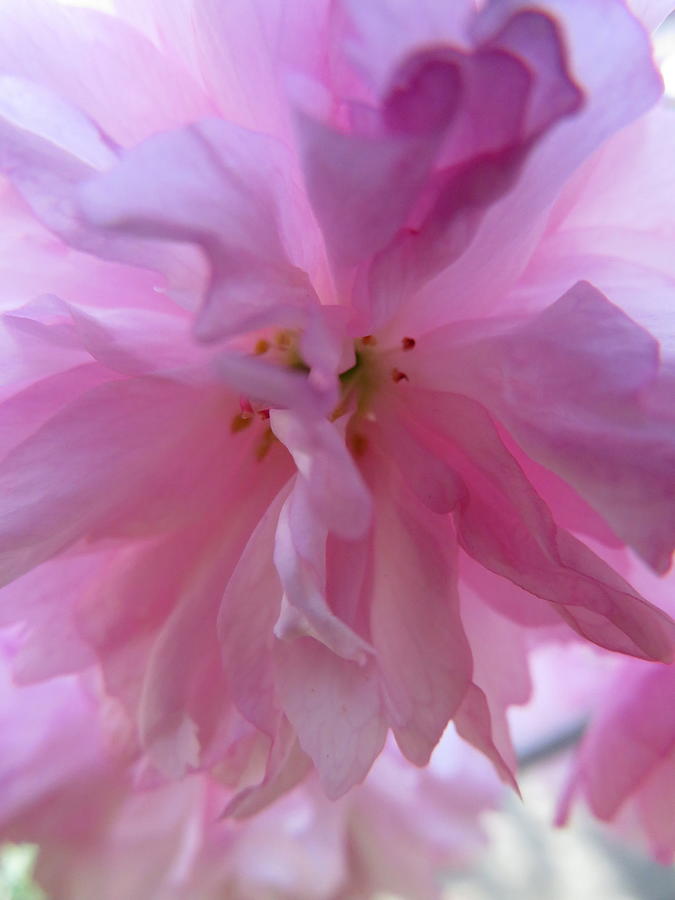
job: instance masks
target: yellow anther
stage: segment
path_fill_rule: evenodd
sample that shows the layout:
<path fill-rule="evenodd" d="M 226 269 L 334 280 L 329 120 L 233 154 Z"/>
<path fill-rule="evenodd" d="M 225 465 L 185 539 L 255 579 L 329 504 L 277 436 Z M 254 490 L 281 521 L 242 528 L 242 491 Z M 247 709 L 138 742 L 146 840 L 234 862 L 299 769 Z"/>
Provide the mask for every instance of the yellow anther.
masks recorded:
<path fill-rule="evenodd" d="M 364 456 L 368 448 L 368 440 L 366 436 L 360 433 L 355 432 L 350 435 L 347 440 L 348 446 L 353 456 L 357 458 L 360 458 Z"/>
<path fill-rule="evenodd" d="M 274 434 L 269 426 L 264 432 L 259 442 L 255 452 L 256 458 L 258 461 L 262 461 L 268 454 L 273 444 L 276 439 Z"/>
<path fill-rule="evenodd" d="M 238 433 L 250 426 L 253 420 L 251 416 L 238 413 L 240 414 L 235 415 L 231 421 L 230 427 L 230 431 L 234 434 Z"/>

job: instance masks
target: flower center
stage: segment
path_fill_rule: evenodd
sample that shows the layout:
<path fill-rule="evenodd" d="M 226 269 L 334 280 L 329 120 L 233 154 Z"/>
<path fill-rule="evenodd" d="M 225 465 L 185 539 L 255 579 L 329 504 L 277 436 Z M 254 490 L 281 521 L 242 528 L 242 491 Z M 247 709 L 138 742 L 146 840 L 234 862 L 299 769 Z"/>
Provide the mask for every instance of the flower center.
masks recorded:
<path fill-rule="evenodd" d="M 359 423 L 367 418 L 374 418 L 373 407 L 374 398 L 380 388 L 388 382 L 396 384 L 409 380 L 407 374 L 400 368 L 386 365 L 386 360 L 389 354 L 378 350 L 376 336 L 366 335 L 354 341 L 354 363 L 339 374 L 340 398 L 329 418 L 332 422 L 349 415 L 346 439 L 348 447 L 355 457 L 362 457 L 367 450 L 368 440 L 358 429 Z M 264 356 L 281 367 L 309 374 L 310 368 L 304 360 L 300 351 L 300 334 L 291 330 L 281 330 L 273 335 L 271 339 L 264 337 L 258 339 L 253 348 L 253 355 Z M 269 425 L 270 409 L 265 407 L 255 406 L 248 397 L 240 397 L 240 410 L 231 421 L 230 430 L 235 434 L 247 429 L 257 420 L 263 422 L 265 426 L 256 446 L 256 456 L 260 461 L 267 456 L 276 439 Z M 414 349 L 416 342 L 412 337 L 403 337 L 399 348 L 406 352 Z"/>

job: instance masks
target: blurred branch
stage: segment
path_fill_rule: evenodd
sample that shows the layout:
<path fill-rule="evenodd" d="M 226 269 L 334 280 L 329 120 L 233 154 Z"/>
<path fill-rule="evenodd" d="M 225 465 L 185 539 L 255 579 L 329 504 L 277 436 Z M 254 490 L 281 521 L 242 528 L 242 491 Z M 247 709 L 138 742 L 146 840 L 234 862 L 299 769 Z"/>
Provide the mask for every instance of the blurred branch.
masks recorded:
<path fill-rule="evenodd" d="M 573 747 L 578 744 L 586 728 L 587 720 L 583 718 L 531 745 L 520 750 L 517 755 L 519 770 L 523 770 L 545 761 Z"/>

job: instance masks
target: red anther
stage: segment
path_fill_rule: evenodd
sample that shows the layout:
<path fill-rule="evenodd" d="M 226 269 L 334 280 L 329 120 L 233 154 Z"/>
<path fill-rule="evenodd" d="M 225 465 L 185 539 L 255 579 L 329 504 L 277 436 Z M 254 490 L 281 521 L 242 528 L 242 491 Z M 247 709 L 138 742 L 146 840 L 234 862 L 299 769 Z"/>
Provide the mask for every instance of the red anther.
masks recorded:
<path fill-rule="evenodd" d="M 261 420 L 268 420 L 270 417 L 270 410 L 268 409 L 262 409 L 258 411 L 258 414 Z"/>
<path fill-rule="evenodd" d="M 270 347 L 270 343 L 267 339 L 261 338 L 256 343 L 254 350 L 255 355 L 263 355 L 268 351 Z"/>
<path fill-rule="evenodd" d="M 396 384 L 404 380 L 407 381 L 409 380 L 407 375 L 403 372 L 396 368 L 393 368 L 391 374 L 392 379 Z"/>
<path fill-rule="evenodd" d="M 368 346 L 374 346 L 378 343 L 374 335 L 366 335 L 361 338 L 361 344 Z"/>
<path fill-rule="evenodd" d="M 408 351 L 414 349 L 416 345 L 415 339 L 410 337 L 404 337 L 401 342 L 402 348 L 404 351 Z"/>

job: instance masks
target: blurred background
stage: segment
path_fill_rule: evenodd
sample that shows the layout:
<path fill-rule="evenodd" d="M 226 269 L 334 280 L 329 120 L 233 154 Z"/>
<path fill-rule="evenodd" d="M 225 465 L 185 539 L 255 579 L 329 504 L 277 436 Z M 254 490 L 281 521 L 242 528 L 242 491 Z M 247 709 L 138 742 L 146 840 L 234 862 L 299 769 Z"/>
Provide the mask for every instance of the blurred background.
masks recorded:
<path fill-rule="evenodd" d="M 675 869 L 656 864 L 634 847 L 623 843 L 589 818 L 581 807 L 576 810 L 572 823 L 564 829 L 554 829 L 551 825 L 554 808 L 554 786 L 565 761 L 557 758 L 530 767 L 520 778 L 523 800 L 510 796 L 503 811 L 486 813 L 483 820 L 489 843 L 471 867 L 447 873 L 446 900 L 675 900 Z M 50 900 L 32 883 L 30 874 L 35 855 L 35 848 L 25 845 L 5 848 L 0 861 L 0 900 Z M 382 894 L 377 900 L 394 900 Z"/>

